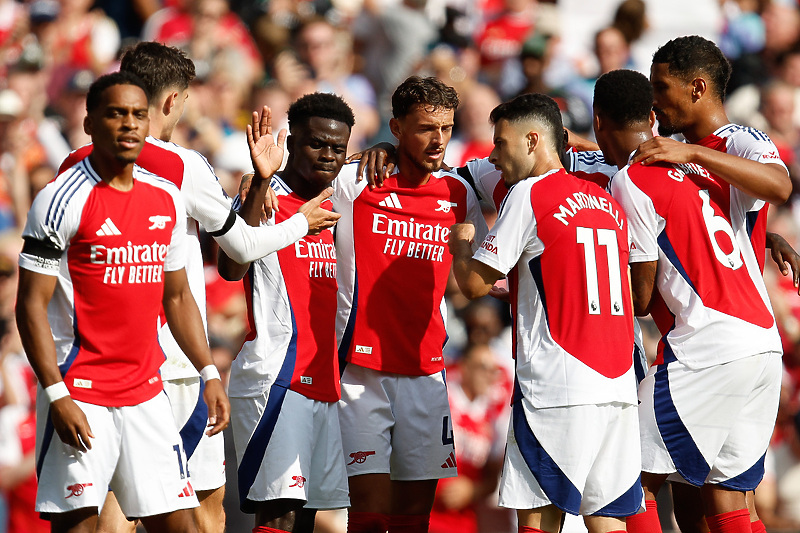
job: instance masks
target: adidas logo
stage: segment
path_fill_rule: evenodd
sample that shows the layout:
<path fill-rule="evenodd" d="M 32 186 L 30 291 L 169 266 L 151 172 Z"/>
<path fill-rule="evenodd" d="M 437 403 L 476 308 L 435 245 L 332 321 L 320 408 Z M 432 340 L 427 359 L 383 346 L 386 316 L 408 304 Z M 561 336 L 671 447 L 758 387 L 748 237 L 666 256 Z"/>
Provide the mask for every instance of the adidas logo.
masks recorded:
<path fill-rule="evenodd" d="M 121 235 L 120 231 L 113 222 L 110 218 L 106 218 L 106 219 L 99 230 L 97 230 L 96 235 L 99 236 L 110 236 Z"/>
<path fill-rule="evenodd" d="M 456 459 L 454 454 L 455 453 L 451 451 L 447 459 L 444 463 L 441 464 L 441 468 L 445 469 L 448 468 L 455 468 L 456 466 Z"/>
<path fill-rule="evenodd" d="M 392 192 L 385 198 L 379 202 L 380 206 L 393 208 L 398 209 L 402 209 L 402 206 L 396 193 Z"/>
<path fill-rule="evenodd" d="M 190 482 L 187 482 L 186 486 L 184 488 L 178 496 L 179 498 L 186 497 L 190 497 L 195 494 L 195 492 Z"/>

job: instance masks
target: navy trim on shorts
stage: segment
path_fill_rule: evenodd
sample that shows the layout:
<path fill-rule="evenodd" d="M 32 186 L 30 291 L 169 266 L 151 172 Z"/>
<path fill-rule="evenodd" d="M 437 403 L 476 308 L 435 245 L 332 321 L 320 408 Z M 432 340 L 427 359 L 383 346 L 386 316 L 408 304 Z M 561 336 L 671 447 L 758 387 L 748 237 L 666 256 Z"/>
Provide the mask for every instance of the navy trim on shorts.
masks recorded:
<path fill-rule="evenodd" d="M 641 474 L 634 484 L 628 490 L 615 500 L 591 515 L 592 516 L 619 517 L 624 517 L 633 515 L 638 513 L 641 507 L 644 496 L 641 481 Z"/>
<path fill-rule="evenodd" d="M 46 421 L 42 441 L 42 448 L 37 459 L 36 469 L 37 479 L 41 479 L 41 474 L 44 461 L 54 434 L 54 426 L 50 414 L 50 408 L 48 408 Z"/>
<path fill-rule="evenodd" d="M 658 366 L 654 376 L 654 411 L 657 425 L 661 436 L 678 473 L 689 483 L 696 486 L 702 486 L 710 472 L 710 468 L 678 413 L 671 396 L 668 372 L 668 364 L 677 360 L 664 335 L 662 339 L 664 347 L 663 351 L 664 363 Z"/>
<path fill-rule="evenodd" d="M 256 502 L 247 498 L 250 489 L 253 485 L 263 462 L 266 450 L 276 425 L 286 393 L 290 386 L 297 355 L 297 337 L 298 333 L 295 316 L 290 300 L 289 304 L 292 323 L 292 336 L 281 368 L 276 379 L 269 391 L 267 403 L 255 430 L 250 438 L 237 470 L 238 476 L 238 486 L 241 510 L 246 513 L 252 514 L 256 512 Z"/>
<path fill-rule="evenodd" d="M 765 453 L 755 464 L 746 471 L 739 475 L 718 484 L 718 485 L 728 489 L 743 491 L 749 491 L 754 490 L 760 483 L 764 475 L 765 469 Z"/>
<path fill-rule="evenodd" d="M 582 496 L 579 491 L 544 449 L 534 435 L 527 421 L 521 401 L 516 401 L 512 408 L 512 420 L 515 438 L 519 449 L 529 469 L 550 501 L 561 510 L 574 515 L 579 514 Z"/>
<path fill-rule="evenodd" d="M 183 443 L 184 451 L 188 460 L 193 454 L 203 436 L 208 419 L 208 407 L 204 400 L 203 396 L 205 385 L 201 377 L 197 402 L 191 415 L 179 432 Z"/>

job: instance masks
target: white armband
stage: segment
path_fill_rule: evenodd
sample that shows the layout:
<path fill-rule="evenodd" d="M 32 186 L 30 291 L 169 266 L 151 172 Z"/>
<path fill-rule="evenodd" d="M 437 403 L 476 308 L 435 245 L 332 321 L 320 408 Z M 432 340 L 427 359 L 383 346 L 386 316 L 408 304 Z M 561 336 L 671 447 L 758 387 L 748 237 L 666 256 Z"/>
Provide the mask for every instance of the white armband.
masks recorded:
<path fill-rule="evenodd" d="M 70 395 L 69 391 L 65 383 L 62 381 L 54 384 L 45 388 L 44 391 L 47 396 L 50 404 L 62 398 Z"/>
<path fill-rule="evenodd" d="M 215 365 L 211 364 L 206 366 L 200 371 L 200 375 L 204 382 L 208 382 L 208 381 L 213 379 L 217 379 L 222 380 L 218 370 Z"/>

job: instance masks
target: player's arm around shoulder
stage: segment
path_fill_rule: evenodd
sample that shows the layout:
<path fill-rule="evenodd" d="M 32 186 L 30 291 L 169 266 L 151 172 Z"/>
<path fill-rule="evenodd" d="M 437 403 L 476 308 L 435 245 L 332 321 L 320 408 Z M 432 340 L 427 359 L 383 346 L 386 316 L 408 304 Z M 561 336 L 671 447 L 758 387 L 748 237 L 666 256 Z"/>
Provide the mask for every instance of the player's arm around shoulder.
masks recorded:
<path fill-rule="evenodd" d="M 239 190 L 239 200 L 241 204 L 238 215 L 250 226 L 256 227 L 260 224 L 262 213 L 261 207 L 257 201 L 269 186 L 268 180 L 260 177 L 256 177 L 251 173 L 243 175 Z M 227 281 L 237 281 L 243 278 L 250 266 L 250 262 L 241 263 L 236 261 L 227 254 L 221 246 L 218 252 L 217 268 L 221 277 Z"/>
<path fill-rule="evenodd" d="M 788 200 L 792 187 L 787 169 L 781 164 L 746 158 L 694 144 L 680 142 L 667 137 L 655 137 L 640 145 L 633 157 L 632 163 L 641 162 L 646 165 L 660 161 L 676 163 L 693 163 L 701 166 L 751 197 L 777 205 L 783 204 Z"/>

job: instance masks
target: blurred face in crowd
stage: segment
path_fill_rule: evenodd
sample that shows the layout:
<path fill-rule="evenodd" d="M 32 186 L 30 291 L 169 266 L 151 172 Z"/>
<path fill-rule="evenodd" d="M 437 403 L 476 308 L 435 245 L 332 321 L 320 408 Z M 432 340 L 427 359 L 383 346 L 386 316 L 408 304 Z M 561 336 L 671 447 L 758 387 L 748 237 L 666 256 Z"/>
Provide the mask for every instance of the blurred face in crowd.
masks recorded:
<path fill-rule="evenodd" d="M 623 68 L 627 65 L 629 58 L 629 48 L 622 33 L 617 28 L 608 28 L 597 33 L 595 44 L 595 51 L 600 67 L 601 74 Z"/>
<path fill-rule="evenodd" d="M 404 159 L 421 171 L 427 173 L 438 171 L 441 167 L 443 162 L 446 148 L 450 140 L 454 123 L 454 109 L 436 108 L 422 104 L 417 104 L 406 116 L 399 118 L 391 118 L 390 125 L 392 132 L 398 140 L 398 153 L 399 159 Z"/>

